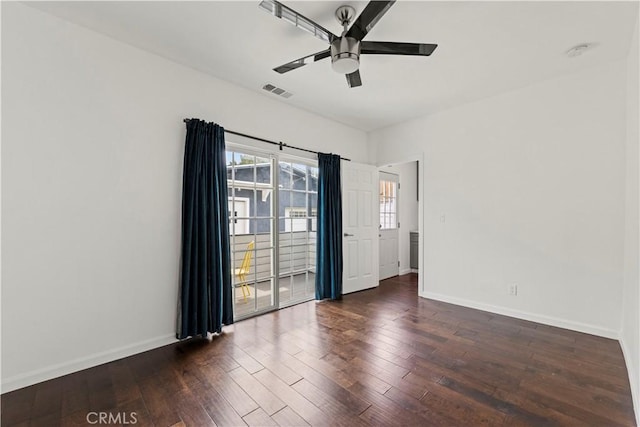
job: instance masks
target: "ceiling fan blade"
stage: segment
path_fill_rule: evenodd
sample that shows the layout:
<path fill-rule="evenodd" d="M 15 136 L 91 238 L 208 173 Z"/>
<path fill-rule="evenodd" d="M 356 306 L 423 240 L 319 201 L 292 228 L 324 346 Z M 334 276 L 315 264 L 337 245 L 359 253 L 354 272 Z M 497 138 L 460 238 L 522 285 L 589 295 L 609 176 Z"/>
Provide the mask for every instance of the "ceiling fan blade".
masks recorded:
<path fill-rule="evenodd" d="M 373 54 L 396 55 L 410 55 L 427 56 L 431 55 L 438 45 L 434 44 L 409 43 L 397 42 L 387 42 L 365 41 L 361 41 L 361 54 Z"/>
<path fill-rule="evenodd" d="M 328 44 L 338 37 L 328 30 L 279 2 L 275 0 L 262 0 L 259 7 L 276 17 L 282 19 L 322 40 Z"/>
<path fill-rule="evenodd" d="M 347 37 L 352 37 L 361 41 L 367 34 L 377 23 L 388 10 L 395 2 L 395 0 L 391 1 L 370 1 L 362 12 L 355 21 L 346 34 Z"/>
<path fill-rule="evenodd" d="M 359 71 L 360 70 L 356 70 L 356 71 L 350 74 L 345 74 L 349 87 L 352 88 L 362 86 L 362 83 Z"/>
<path fill-rule="evenodd" d="M 321 60 L 330 56 L 330 49 L 326 49 L 326 50 L 298 59 L 282 65 L 273 69 L 275 71 L 281 74 L 294 70 L 303 66 L 309 63 L 312 63 Z"/>

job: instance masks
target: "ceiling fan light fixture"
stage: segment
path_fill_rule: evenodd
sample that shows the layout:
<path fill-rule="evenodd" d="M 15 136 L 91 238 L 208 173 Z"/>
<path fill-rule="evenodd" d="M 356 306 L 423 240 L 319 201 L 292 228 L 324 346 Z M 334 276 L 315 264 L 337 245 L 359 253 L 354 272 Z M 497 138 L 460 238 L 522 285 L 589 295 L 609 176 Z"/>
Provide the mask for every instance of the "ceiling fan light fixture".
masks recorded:
<path fill-rule="evenodd" d="M 333 60 L 332 65 L 333 70 L 341 74 L 350 74 L 358 70 L 359 66 L 359 62 L 357 59 L 346 57 Z"/>
<path fill-rule="evenodd" d="M 331 45 L 331 57 L 333 70 L 341 74 L 350 74 L 358 70 L 359 66 L 360 48 L 360 42 L 354 38 L 348 37 L 342 37 L 335 40 Z"/>

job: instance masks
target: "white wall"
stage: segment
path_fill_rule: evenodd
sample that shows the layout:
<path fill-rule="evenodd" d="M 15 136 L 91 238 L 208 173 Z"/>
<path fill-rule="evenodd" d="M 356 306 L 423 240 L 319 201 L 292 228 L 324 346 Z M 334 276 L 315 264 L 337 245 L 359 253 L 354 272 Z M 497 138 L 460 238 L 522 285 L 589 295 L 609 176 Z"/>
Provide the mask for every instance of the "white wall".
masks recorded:
<path fill-rule="evenodd" d="M 621 326 L 624 217 L 626 73 L 625 61 L 618 61 L 547 81 L 371 133 L 370 141 L 377 144 L 377 164 L 390 163 L 424 153 L 425 161 L 422 188 L 424 199 L 424 296 L 607 336 L 617 336 Z M 509 296 L 506 289 L 511 282 L 519 285 L 518 296 Z"/>
<path fill-rule="evenodd" d="M 640 286 L 639 265 L 640 261 L 639 242 L 639 203 L 640 181 L 639 166 L 639 90 L 639 60 L 638 23 L 637 21 L 633 39 L 627 61 L 627 95 L 626 160 L 625 227 L 624 256 L 623 319 L 620 341 L 624 352 L 630 380 L 638 424 L 640 424 L 640 349 L 640 321 L 639 317 L 640 305 Z"/>
<path fill-rule="evenodd" d="M 398 174 L 401 187 L 399 193 L 399 221 L 401 225 L 399 232 L 399 274 L 405 274 L 410 272 L 410 231 L 418 231 L 418 209 L 419 209 L 417 197 L 417 162 L 414 161 L 382 167 L 380 171 Z"/>
<path fill-rule="evenodd" d="M 174 340 L 177 303 L 184 117 L 197 117 L 222 124 L 227 128 L 317 150 L 336 152 L 358 161 L 367 162 L 366 134 L 232 85 L 74 25 L 18 3 L 2 2 L 2 365 L 3 392 L 167 343 Z"/>

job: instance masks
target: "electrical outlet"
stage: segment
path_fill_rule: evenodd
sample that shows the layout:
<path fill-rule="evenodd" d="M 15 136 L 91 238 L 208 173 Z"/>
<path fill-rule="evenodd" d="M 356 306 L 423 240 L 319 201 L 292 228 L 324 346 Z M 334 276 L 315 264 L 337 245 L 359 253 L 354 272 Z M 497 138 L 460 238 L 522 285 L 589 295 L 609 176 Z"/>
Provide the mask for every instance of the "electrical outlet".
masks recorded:
<path fill-rule="evenodd" d="M 518 284 L 516 283 L 512 283 L 508 285 L 508 294 L 512 296 L 517 296 L 518 292 Z"/>

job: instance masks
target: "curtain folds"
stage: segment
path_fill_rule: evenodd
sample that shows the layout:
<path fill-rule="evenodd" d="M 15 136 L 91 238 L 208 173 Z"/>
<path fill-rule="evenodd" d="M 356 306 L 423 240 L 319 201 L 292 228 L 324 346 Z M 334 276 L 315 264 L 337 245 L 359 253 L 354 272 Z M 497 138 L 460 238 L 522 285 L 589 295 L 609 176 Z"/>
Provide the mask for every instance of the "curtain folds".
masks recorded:
<path fill-rule="evenodd" d="M 193 119 L 187 122 L 183 176 L 181 277 L 178 315 L 177 338 L 182 339 L 191 336 L 207 337 L 208 333 L 220 333 L 223 325 L 233 324 L 233 316 L 229 233 L 227 176 L 226 167 L 224 129 L 216 124 Z"/>
<path fill-rule="evenodd" d="M 316 300 L 328 298 L 334 299 L 342 299 L 342 274 L 343 268 L 342 245 L 342 207 L 340 161 L 340 155 L 318 153 L 318 160 L 319 173 L 318 180 L 317 221 L 316 288 Z"/>

